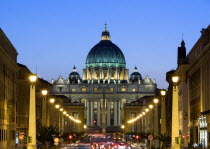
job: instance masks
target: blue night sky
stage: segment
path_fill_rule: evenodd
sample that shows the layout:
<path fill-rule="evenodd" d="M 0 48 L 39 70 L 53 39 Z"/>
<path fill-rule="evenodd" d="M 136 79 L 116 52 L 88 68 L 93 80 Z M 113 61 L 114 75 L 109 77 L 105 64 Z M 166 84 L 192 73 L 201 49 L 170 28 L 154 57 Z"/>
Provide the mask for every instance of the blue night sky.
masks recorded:
<path fill-rule="evenodd" d="M 0 5 L 0 26 L 12 43 L 18 52 L 18 62 L 27 66 L 32 72 L 36 73 L 36 65 L 38 76 L 50 82 L 52 78 L 57 79 L 61 74 L 66 80 L 74 65 L 77 67 L 77 70 L 82 77 L 82 70 L 85 66 L 86 57 L 91 48 L 100 41 L 101 32 L 103 32 L 105 21 L 110 32 L 112 42 L 119 46 L 124 54 L 129 72 L 132 73 L 136 65 L 143 78 L 148 75 L 157 81 L 158 88 L 166 88 L 168 85 L 165 79 L 165 73 L 177 67 L 177 48 L 180 44 L 182 39 L 182 32 L 185 41 L 188 53 L 200 36 L 200 32 L 202 28 L 206 28 L 210 23 L 210 1 L 208 0 L 113 0 L 58 0 L 38 0 L 34 1 L 24 0 L 1 0 Z"/>

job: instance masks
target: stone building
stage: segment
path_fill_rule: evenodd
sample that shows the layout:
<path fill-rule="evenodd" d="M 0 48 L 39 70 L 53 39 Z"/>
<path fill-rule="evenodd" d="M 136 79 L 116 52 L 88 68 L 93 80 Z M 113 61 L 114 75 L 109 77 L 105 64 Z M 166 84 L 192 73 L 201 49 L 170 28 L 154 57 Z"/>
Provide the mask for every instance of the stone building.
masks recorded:
<path fill-rule="evenodd" d="M 15 134 L 16 114 L 16 102 L 17 98 L 16 89 L 16 75 L 18 71 L 17 61 L 17 57 L 18 53 L 4 33 L 0 27 L 0 147 L 6 149 L 14 149 L 15 147 Z"/>
<path fill-rule="evenodd" d="M 185 43 L 182 39 L 181 46 L 182 47 L 178 47 L 178 56 L 177 61 L 178 67 L 176 71 L 176 73 L 180 75 L 181 77 L 181 79 L 179 85 L 179 97 L 178 102 L 179 108 L 178 106 L 179 116 L 179 125 L 180 135 L 182 136 L 183 140 L 181 143 L 182 148 L 183 147 L 187 147 L 188 146 L 189 138 L 189 133 L 188 124 L 189 120 L 188 115 L 188 87 L 186 75 L 186 72 L 189 65 L 188 59 L 186 56 L 186 50 Z"/>
<path fill-rule="evenodd" d="M 206 29 L 202 29 L 201 34 L 201 36 L 188 54 L 187 57 L 189 61 L 189 65 L 187 71 L 188 86 L 189 98 L 189 103 L 190 121 L 189 125 L 190 133 L 190 142 L 193 143 L 195 142 L 202 143 L 202 145 L 209 148 L 210 146 L 209 140 L 210 138 L 210 83 L 210 24 Z"/>
<path fill-rule="evenodd" d="M 152 81 L 148 75 L 143 79 L 141 75 L 135 66 L 134 71 L 129 77 L 129 71 L 126 67 L 126 62 L 123 53 L 118 46 L 111 42 L 110 38 L 110 34 L 107 29 L 106 24 L 101 36 L 101 41 L 92 48 L 88 54 L 86 60 L 86 66 L 83 70 L 83 77 L 81 78 L 75 66 L 67 79 L 65 79 L 61 76 L 56 80 L 52 80 L 52 84 L 51 93 L 54 95 L 64 95 L 69 98 L 69 103 L 82 103 L 85 105 L 84 118 L 84 122 L 87 126 L 87 130 L 97 130 L 103 132 L 108 131 L 114 127 L 117 129 L 121 127 L 121 125 L 125 124 L 124 109 L 124 104 L 134 101 L 138 98 L 145 96 L 151 96 L 155 95 L 156 87 L 156 83 L 153 79 Z M 132 115 L 128 115 L 128 117 L 132 118 Z"/>
<path fill-rule="evenodd" d="M 178 57 L 177 61 L 178 67 L 174 73 L 179 74 L 181 78 L 181 80 L 178 86 L 179 88 L 179 124 L 180 134 L 183 138 L 182 146 L 187 146 L 187 143 L 194 144 L 194 143 L 201 144 L 203 147 L 208 148 L 210 147 L 209 141 L 210 135 L 209 137 L 210 131 L 210 102 L 209 104 L 210 98 L 210 25 L 206 29 L 202 29 L 201 36 L 187 55 L 186 54 L 186 50 L 184 41 L 182 41 L 181 45 L 178 49 Z"/>

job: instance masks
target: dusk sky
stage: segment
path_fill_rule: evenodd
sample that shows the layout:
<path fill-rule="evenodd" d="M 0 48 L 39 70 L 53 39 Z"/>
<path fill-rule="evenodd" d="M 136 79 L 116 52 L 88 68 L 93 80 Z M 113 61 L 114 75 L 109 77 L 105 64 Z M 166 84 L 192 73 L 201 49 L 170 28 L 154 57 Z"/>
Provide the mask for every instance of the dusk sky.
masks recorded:
<path fill-rule="evenodd" d="M 126 60 L 126 66 L 129 70 L 130 75 L 136 65 L 143 78 L 148 74 L 152 80 L 155 79 L 159 88 L 167 88 L 168 84 L 165 80 L 165 76 L 166 72 L 177 68 L 177 47 L 181 45 L 182 35 L 186 44 L 187 54 L 199 38 L 201 34 L 200 32 L 202 28 L 206 28 L 210 23 L 210 0 L 115 0 L 38 0 L 34 1 L 26 0 L 1 0 L 0 5 L 0 26 L 18 52 L 18 62 L 25 65 L 34 73 L 36 73 L 36 65 L 38 76 L 50 82 L 52 78 L 57 79 L 61 74 L 66 80 L 74 65 L 82 78 L 82 70 L 85 66 L 86 57 L 91 48 L 100 41 L 101 32 L 103 31 L 105 22 L 110 33 L 112 42 L 116 44 L 123 52 Z"/>

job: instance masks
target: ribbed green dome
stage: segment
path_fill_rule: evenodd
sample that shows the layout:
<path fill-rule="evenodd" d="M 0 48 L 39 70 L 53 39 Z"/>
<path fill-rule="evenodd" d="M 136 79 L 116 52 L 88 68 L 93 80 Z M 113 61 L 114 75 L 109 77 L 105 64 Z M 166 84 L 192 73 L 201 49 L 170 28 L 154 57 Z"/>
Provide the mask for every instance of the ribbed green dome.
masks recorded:
<path fill-rule="evenodd" d="M 118 67 L 125 68 L 126 64 L 124 56 L 121 50 L 114 44 L 111 41 L 107 40 L 102 40 L 91 49 L 87 57 L 86 62 L 86 67 Z"/>
<path fill-rule="evenodd" d="M 117 46 L 109 40 L 110 38 L 109 33 L 106 29 L 106 25 L 105 27 L 105 31 L 102 32 L 101 41 L 92 48 L 89 53 L 86 59 L 86 67 L 112 67 L 125 68 L 126 66 L 126 62 L 123 54 L 119 47 Z"/>

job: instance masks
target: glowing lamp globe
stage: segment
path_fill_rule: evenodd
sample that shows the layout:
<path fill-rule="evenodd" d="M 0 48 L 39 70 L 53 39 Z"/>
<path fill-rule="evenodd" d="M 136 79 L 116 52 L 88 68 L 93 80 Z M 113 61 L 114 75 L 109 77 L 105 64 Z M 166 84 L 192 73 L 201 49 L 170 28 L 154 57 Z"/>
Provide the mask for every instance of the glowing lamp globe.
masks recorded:
<path fill-rule="evenodd" d="M 55 108 L 59 109 L 57 108 L 60 108 L 60 106 L 61 105 L 57 104 L 56 103 Z"/>
<path fill-rule="evenodd" d="M 37 76 L 34 74 L 33 74 L 29 76 L 29 79 L 31 83 L 35 83 L 37 79 Z"/>
<path fill-rule="evenodd" d="M 44 89 L 44 90 L 41 91 L 43 96 L 46 96 L 48 92 L 48 91 Z"/>
<path fill-rule="evenodd" d="M 55 101 L 54 97 L 53 99 L 52 97 L 50 100 L 50 103 L 54 103 Z"/>
<path fill-rule="evenodd" d="M 166 90 L 164 89 L 163 88 L 160 92 L 162 96 L 165 96 L 166 94 Z"/>
<path fill-rule="evenodd" d="M 174 75 L 173 77 L 172 75 L 172 82 L 175 84 L 177 84 L 179 80 L 180 79 L 178 75 Z"/>
<path fill-rule="evenodd" d="M 151 110 L 154 106 L 153 105 L 149 105 L 149 107 Z"/>
<path fill-rule="evenodd" d="M 159 101 L 156 97 L 153 101 L 156 105 Z"/>

